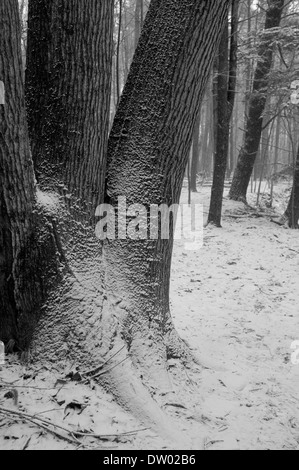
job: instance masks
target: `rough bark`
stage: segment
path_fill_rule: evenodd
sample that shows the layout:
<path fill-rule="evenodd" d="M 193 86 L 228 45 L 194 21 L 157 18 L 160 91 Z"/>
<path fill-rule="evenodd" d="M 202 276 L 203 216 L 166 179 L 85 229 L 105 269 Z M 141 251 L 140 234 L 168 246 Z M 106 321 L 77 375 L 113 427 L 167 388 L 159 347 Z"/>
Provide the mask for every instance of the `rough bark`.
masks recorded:
<path fill-rule="evenodd" d="M 159 387 L 161 392 L 170 390 L 166 358 L 182 356 L 184 349 L 175 332 L 169 310 L 169 287 L 172 247 L 172 232 L 169 240 L 109 240 L 104 244 L 102 270 L 106 272 L 103 287 L 101 276 L 101 253 L 90 228 L 74 219 L 59 194 L 61 183 L 68 193 L 77 180 L 79 186 L 77 195 L 93 205 L 95 201 L 100 201 L 101 182 L 96 167 L 98 192 L 93 195 L 94 174 L 82 175 L 83 169 L 93 167 L 93 159 L 88 152 L 80 152 L 76 146 L 80 139 L 72 134 L 68 122 L 72 124 L 72 131 L 81 132 L 81 144 L 84 149 L 87 129 L 82 130 L 82 113 L 86 117 L 85 126 L 89 128 L 89 118 L 97 119 L 92 114 L 96 108 L 91 105 L 91 114 L 84 114 L 85 96 L 89 94 L 83 63 L 77 69 L 72 58 L 81 48 L 71 46 L 70 35 L 77 46 L 77 23 L 69 24 L 70 15 L 79 11 L 79 2 L 71 4 L 75 11 L 69 12 L 66 2 L 47 2 L 32 2 L 31 19 L 31 42 L 27 42 L 32 67 L 36 63 L 37 71 L 28 71 L 30 88 L 28 98 L 33 147 L 42 191 L 38 192 L 37 202 L 49 215 L 46 222 L 51 225 L 58 266 L 63 280 L 50 293 L 42 309 L 42 313 L 33 344 L 38 357 L 54 361 L 59 368 L 59 359 L 100 367 L 102 362 L 117 353 L 111 364 L 115 366 L 124 359 L 123 367 L 114 367 L 102 379 L 123 405 L 152 422 L 162 423 L 164 419 L 158 406 L 152 405 L 151 396 Z M 168 205 L 178 203 L 196 119 L 230 1 L 152 0 L 148 16 L 114 123 L 109 143 L 106 200 L 116 206 L 118 196 L 126 196 L 128 204 L 139 203 L 147 205 L 164 203 Z M 113 13 L 110 2 L 96 2 L 101 8 L 106 5 L 106 17 Z M 168 428 L 168 434 L 177 436 L 177 443 L 184 442 L 181 434 Z M 68 58 L 60 48 L 61 42 L 71 52 Z M 77 82 L 71 71 L 81 73 L 81 82 Z M 40 125 L 35 112 L 35 101 L 40 113 Z M 81 91 L 82 110 L 78 104 Z M 84 33 L 86 25 L 79 21 Z M 63 82 L 70 78 L 72 86 Z M 62 63 L 65 73 L 59 72 Z M 105 125 L 98 132 L 104 134 Z M 52 129 L 57 129 L 56 140 Z M 39 45 L 38 34 L 43 38 Z M 85 189 L 84 182 L 92 187 Z M 60 114 L 58 102 L 64 113 Z M 34 63 L 33 50 L 37 55 Z M 33 97 L 33 86 L 37 96 Z M 66 134 L 71 142 L 68 146 Z M 61 54 L 66 62 L 61 62 Z"/>
<path fill-rule="evenodd" d="M 151 204 L 165 204 L 169 207 L 179 201 L 186 166 L 188 160 L 194 127 L 217 47 L 220 40 L 229 2 L 224 1 L 152 0 L 142 33 L 109 139 L 106 196 L 107 203 L 117 207 L 118 196 L 126 196 L 128 205 L 141 204 L 149 208 Z M 169 289 L 173 236 L 170 230 L 170 240 L 108 240 L 104 245 L 106 299 L 104 309 L 108 318 L 113 318 L 113 327 L 110 334 L 115 338 L 115 327 L 120 343 L 126 346 L 135 369 L 148 388 L 170 391 L 166 358 L 182 356 L 184 350 L 174 330 L 169 307 Z M 128 378 L 126 387 L 131 387 Z"/>
<path fill-rule="evenodd" d="M 42 277 L 51 280 L 47 295 L 40 309 L 39 323 L 34 332 L 31 348 L 32 355 L 42 360 L 56 360 L 67 358 L 88 364 L 99 361 L 98 348 L 102 343 L 101 313 L 103 300 L 101 247 L 94 234 L 95 207 L 103 200 L 110 107 L 110 95 L 113 43 L 113 1 L 105 0 L 99 2 L 95 0 L 78 1 L 56 0 L 49 2 L 42 0 L 31 0 L 29 11 L 28 54 L 26 76 L 29 128 L 33 155 L 38 175 L 37 207 L 44 213 L 54 249 L 47 273 Z"/>
<path fill-rule="evenodd" d="M 0 339 L 5 342 L 17 337 L 18 310 L 22 301 L 20 297 L 21 252 L 24 248 L 31 233 L 31 223 L 29 215 L 33 208 L 34 184 L 33 170 L 30 157 L 29 142 L 26 138 L 27 129 L 25 115 L 22 70 L 22 60 L 20 48 L 21 40 L 20 23 L 17 0 L 4 0 L 0 5 L 0 50 L 4 52 L 0 56 L 0 80 L 4 81 L 5 91 L 5 104 L 0 105 Z M 30 304 L 30 298 L 26 303 Z"/>
<path fill-rule="evenodd" d="M 43 259 L 47 259 L 53 246 L 49 232 L 44 223 L 43 214 L 38 215 L 39 209 L 35 203 L 35 182 L 27 129 L 22 64 L 20 19 L 17 0 L 3 0 L 0 5 L 0 80 L 4 82 L 5 90 L 5 104 L 0 105 L 0 339 L 11 348 L 22 349 L 28 345 L 36 318 L 37 310 L 45 294 L 46 284 L 43 277 L 46 273 Z"/>
<path fill-rule="evenodd" d="M 253 90 L 250 97 L 247 121 L 246 120 L 244 142 L 240 152 L 230 192 L 230 198 L 233 200 L 239 200 L 246 202 L 247 191 L 259 147 L 261 137 L 263 122 L 263 113 L 265 108 L 267 96 L 267 90 L 269 75 L 272 66 L 274 49 L 274 42 L 269 30 L 273 28 L 277 28 L 280 24 L 284 4 L 284 0 L 270 0 L 268 9 L 266 13 L 265 28 L 265 33 L 258 50 L 258 58 L 254 76 Z"/>
<path fill-rule="evenodd" d="M 112 36 L 113 0 L 75 0 L 71 2 L 67 0 L 31 0 L 29 5 L 28 26 L 28 51 L 26 77 L 26 94 L 30 139 L 36 172 L 39 185 L 42 190 L 59 191 L 74 205 L 82 204 L 88 215 L 94 213 L 94 209 L 101 200 L 103 195 L 105 168 L 105 155 L 107 144 L 110 104 Z"/>
<path fill-rule="evenodd" d="M 228 61 L 228 48 L 229 44 L 228 25 L 228 20 L 220 43 L 219 52 L 216 89 L 216 99 L 217 103 L 216 120 L 216 147 L 215 152 L 213 180 L 209 213 L 208 222 L 220 228 L 221 226 L 222 205 L 227 164 L 229 147 L 230 121 L 232 115 L 235 98 L 235 92 L 237 72 L 237 35 L 238 13 L 238 1 L 234 0 L 232 4 L 231 26 L 230 61 Z"/>

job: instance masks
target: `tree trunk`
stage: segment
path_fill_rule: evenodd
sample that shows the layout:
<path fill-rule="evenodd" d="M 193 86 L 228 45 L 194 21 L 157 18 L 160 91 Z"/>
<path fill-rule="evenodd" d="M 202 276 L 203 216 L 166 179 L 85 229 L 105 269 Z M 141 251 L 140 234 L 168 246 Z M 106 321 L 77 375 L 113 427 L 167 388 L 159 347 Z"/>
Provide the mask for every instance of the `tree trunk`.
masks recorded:
<path fill-rule="evenodd" d="M 113 14 L 112 1 L 76 0 L 69 9 L 69 3 L 62 0 L 50 2 L 32 0 L 29 16 L 28 67 L 27 76 L 30 129 L 40 188 L 37 194 L 37 207 L 47 212 L 46 226 L 51 225 L 50 232 L 53 238 L 54 255 L 61 277 L 61 284 L 55 284 L 41 310 L 42 315 L 34 338 L 34 352 L 46 361 L 55 360 L 56 367 L 67 359 L 100 368 L 101 363 L 115 354 L 114 367 L 123 360 L 123 366 L 111 368 L 101 379 L 122 404 L 135 413 L 162 423 L 161 410 L 150 405 L 150 393 L 169 391 L 167 358 L 180 356 L 187 353 L 175 333 L 169 310 L 169 286 L 173 238 L 172 229 L 169 239 L 137 240 L 112 239 L 104 243 L 102 260 L 99 245 L 80 211 L 82 200 L 87 203 L 89 214 L 93 214 L 94 204 L 101 201 L 102 168 L 109 109 L 110 85 L 110 44 Z M 140 203 L 149 208 L 150 204 L 178 204 L 196 119 L 227 14 L 229 0 L 152 0 L 140 41 L 114 123 L 109 142 L 106 187 L 106 200 L 116 208 L 119 196 L 127 197 L 127 204 Z M 19 170 L 14 172 L 13 191 L 22 184 L 22 174 L 32 171 L 27 195 L 34 194 L 32 166 L 29 158 Z M 65 201 L 71 200 L 73 210 L 78 203 L 79 218 L 72 217 Z M 31 208 L 29 202 L 18 215 L 22 225 Z M 177 433 L 177 442 L 183 442 L 182 433 Z M 18 233 L 19 226 L 12 227 L 12 233 Z M 101 51 L 107 59 L 102 64 Z M 106 36 L 97 37 L 98 30 Z M 9 10 L 4 18 L 11 18 Z M 81 42 L 82 36 L 90 39 Z"/>
<path fill-rule="evenodd" d="M 298 148 L 297 158 L 294 173 L 294 180 L 293 187 L 292 191 L 287 210 L 286 209 L 285 217 L 287 218 L 290 228 L 297 229 L 299 228 L 298 222 L 299 218 L 299 146 Z"/>
<path fill-rule="evenodd" d="M 244 103 L 244 116 L 245 118 L 244 125 L 245 127 L 248 116 L 249 104 L 249 100 L 252 84 L 252 74 L 253 62 L 250 57 L 245 60 L 246 68 L 245 67 L 246 72 L 246 80 L 245 84 Z M 251 35 L 252 31 L 252 13 L 251 8 L 252 4 L 252 0 L 247 0 L 247 26 L 248 44 L 249 50 L 252 46 L 252 39 Z"/>
<path fill-rule="evenodd" d="M 273 176 L 277 176 L 276 175 L 278 171 L 279 156 L 280 152 L 279 151 L 280 143 L 281 123 L 281 116 L 280 114 L 277 118 L 276 132 L 275 137 L 275 142 L 274 159 L 274 163 Z"/>
<path fill-rule="evenodd" d="M 105 156 L 107 145 L 110 105 L 111 70 L 113 5 L 112 0 L 75 0 L 71 2 L 64 0 L 31 0 L 29 4 L 28 27 L 28 51 L 26 77 L 26 93 L 30 139 L 36 173 L 40 189 L 50 191 L 59 191 L 75 207 L 81 206 L 89 216 L 93 214 L 96 206 L 102 201 L 105 172 Z"/>
<path fill-rule="evenodd" d="M 152 204 L 169 206 L 179 203 L 182 185 L 197 117 L 228 9 L 229 1 L 152 0 L 142 33 L 109 139 L 106 202 L 116 208 L 119 196 L 126 197 L 127 205 L 141 204 L 147 208 L 147 213 Z M 149 389 L 170 392 L 166 358 L 182 357 L 184 349 L 175 332 L 170 314 L 169 303 L 169 290 L 173 237 L 171 229 L 168 240 L 161 239 L 161 232 L 158 239 L 110 239 L 104 243 L 105 275 L 105 291 L 107 295 L 104 308 L 108 318 L 113 318 L 110 335 L 120 345 L 125 345 L 135 369 Z M 119 390 L 119 378 L 113 371 L 109 378 L 111 386 Z M 126 383 L 121 385 L 130 393 L 130 380 L 126 375 Z M 148 229 L 148 214 L 143 215 L 143 221 Z M 136 212 L 140 211 L 140 206 L 135 206 Z"/>
<path fill-rule="evenodd" d="M 215 112 L 215 147 L 214 167 L 210 206 L 208 219 L 208 223 L 221 227 L 221 222 L 222 202 L 228 153 L 229 133 L 228 106 L 227 98 L 228 90 L 228 25 L 226 19 L 226 26 L 220 44 L 215 91 L 215 100 L 217 104 Z"/>
<path fill-rule="evenodd" d="M 235 155 L 235 135 L 234 135 L 236 131 L 235 130 L 235 117 L 234 113 L 233 113 L 231 121 L 230 129 L 230 133 L 229 152 L 229 162 L 227 172 L 227 177 L 230 178 L 234 167 Z"/>
<path fill-rule="evenodd" d="M 200 114 L 196 122 L 195 127 L 193 138 L 192 154 L 191 165 L 191 169 L 190 182 L 191 186 L 190 188 L 192 192 L 197 192 L 197 174 L 199 158 L 199 153 L 200 147 L 199 143 L 200 135 Z"/>
<path fill-rule="evenodd" d="M 21 286 L 24 281 L 21 271 L 22 253 L 32 232 L 30 216 L 32 212 L 34 201 L 34 178 L 30 155 L 24 104 L 21 49 L 20 51 L 21 38 L 20 21 L 17 0 L 3 0 L 0 5 L 0 50 L 5 52 L 0 54 L 0 80 L 4 83 L 5 91 L 5 103 L 0 105 L 0 339 L 6 343 L 10 340 L 16 340 L 18 335 L 18 313 L 22 300 Z M 26 303 L 30 306 L 32 299 L 27 299 Z"/>
<path fill-rule="evenodd" d="M 214 156 L 216 145 L 215 136 L 216 138 L 215 115 L 215 106 L 214 89 L 213 78 L 211 81 L 210 99 L 209 120 L 210 127 L 209 130 L 209 143 L 207 155 L 207 178 L 209 179 L 211 178 L 213 174 L 214 162 Z"/>
<path fill-rule="evenodd" d="M 117 106 L 118 104 L 120 99 L 121 91 L 121 68 L 120 61 L 122 36 L 121 34 L 122 30 L 123 16 L 123 0 L 119 0 L 119 5 L 118 26 L 117 38 L 116 59 L 116 78 L 117 100 Z"/>
<path fill-rule="evenodd" d="M 245 131 L 244 143 L 239 155 L 237 166 L 234 175 L 229 197 L 233 200 L 239 200 L 246 202 L 247 191 L 259 146 L 261 137 L 263 121 L 263 113 L 265 108 L 267 96 L 266 92 L 268 84 L 269 75 L 273 60 L 274 43 L 273 38 L 267 31 L 272 28 L 277 28 L 280 24 L 284 4 L 284 0 L 270 0 L 268 9 L 266 13 L 265 30 L 266 31 L 259 48 L 258 53 L 258 59 L 254 77 L 253 90 L 250 98 L 248 114 Z"/>
<path fill-rule="evenodd" d="M 31 337 L 37 309 L 44 297 L 46 284 L 44 277 L 46 271 L 44 261 L 53 247 L 48 230 L 40 213 L 40 209 L 35 205 L 35 184 L 33 168 L 30 152 L 26 118 L 22 62 L 20 21 L 17 0 L 2 0 L 0 4 L 0 50 L 4 52 L 0 56 L 0 80 L 4 82 L 5 90 L 5 104 L 0 104 L 0 340 L 9 345 L 9 349 L 22 349 L 27 346 Z M 39 214 L 39 225 L 37 221 L 37 213 Z M 48 248 L 44 249 L 47 244 Z"/>
<path fill-rule="evenodd" d="M 202 131 L 201 144 L 201 171 L 204 179 L 208 172 L 208 165 L 207 163 L 209 159 L 209 142 L 210 120 L 210 97 L 206 91 L 205 98 L 205 103 L 203 113 L 202 125 L 203 127 Z"/>
<path fill-rule="evenodd" d="M 228 47 L 229 43 L 228 28 L 228 20 L 220 43 L 218 65 L 218 73 L 216 91 L 217 110 L 216 115 L 216 123 L 217 127 L 216 136 L 216 147 L 213 180 L 209 214 L 207 222 L 221 228 L 221 222 L 222 206 L 229 147 L 230 122 L 234 106 L 237 69 L 237 38 L 238 12 L 238 1 L 234 0 L 232 4 L 232 22 L 230 52 L 230 62 L 228 62 Z"/>
<path fill-rule="evenodd" d="M 136 0 L 135 13 L 135 50 L 136 50 L 140 36 L 141 32 L 142 25 L 141 24 L 142 19 L 141 16 L 141 10 L 143 6 L 143 0 Z"/>
<path fill-rule="evenodd" d="M 100 246 L 94 235 L 93 223 L 97 205 L 103 201 L 110 108 L 113 37 L 113 20 L 114 6 L 112 0 L 75 0 L 71 3 L 64 0 L 32 0 L 29 5 L 28 56 L 26 76 L 29 127 L 34 159 L 38 175 L 37 205 L 47 217 L 45 226 L 49 227 L 52 243 L 56 249 L 52 252 L 53 261 L 44 276 L 49 286 L 31 345 L 31 350 L 34 356 L 46 361 L 58 361 L 64 357 L 90 364 L 99 361 L 98 349 L 102 341 L 101 317 L 103 272 Z"/>
<path fill-rule="evenodd" d="M 127 31 L 128 31 L 128 24 L 129 26 L 128 15 L 129 17 L 128 10 L 127 2 L 128 1 L 124 0 L 123 5 L 123 15 L 122 30 L 123 52 L 123 57 L 124 79 L 124 83 L 126 82 L 129 71 L 130 63 L 131 60 L 130 55 L 130 46 L 129 39 Z"/>

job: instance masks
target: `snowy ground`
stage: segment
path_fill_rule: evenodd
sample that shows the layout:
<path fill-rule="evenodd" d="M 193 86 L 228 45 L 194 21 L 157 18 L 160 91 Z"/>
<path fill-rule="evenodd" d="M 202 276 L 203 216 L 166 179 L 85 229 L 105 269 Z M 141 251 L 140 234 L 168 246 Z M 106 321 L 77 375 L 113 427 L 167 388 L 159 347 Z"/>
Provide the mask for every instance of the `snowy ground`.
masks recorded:
<path fill-rule="evenodd" d="M 270 221 L 270 216 L 258 217 L 244 209 L 244 205 L 224 200 L 223 229 L 207 227 L 204 232 L 204 247 L 198 251 L 186 251 L 183 240 L 175 243 L 171 291 L 172 311 L 179 334 L 189 343 L 203 367 L 192 393 L 197 397 L 198 420 L 203 424 L 203 448 L 212 450 L 221 449 L 297 449 L 299 442 L 299 366 L 291 362 L 291 344 L 299 338 L 299 232 L 280 227 Z M 100 435 L 101 439 L 92 435 L 84 438 L 85 446 L 119 449 L 157 449 L 165 447 L 175 449 L 152 432 L 143 428 L 136 420 L 120 409 L 116 403 L 97 386 L 92 387 L 73 382 L 67 384 L 56 380 L 65 376 L 69 369 L 49 371 L 41 364 L 33 367 L 23 364 L 13 355 L 0 370 L 0 383 L 14 383 L 0 389 L 0 449 L 64 449 L 78 447 L 82 439 L 78 433 L 72 436 L 59 427 L 50 429 L 74 442 L 68 442 L 31 423 L 23 422 L 17 412 L 24 412 L 73 430 Z M 210 188 L 201 188 L 198 194 L 192 196 L 195 203 L 203 202 L 207 213 Z M 275 199 L 276 210 L 281 214 L 283 210 L 285 188 L 281 187 Z M 15 422 L 1 411 L 1 407 L 15 411 Z M 186 190 L 183 190 L 183 203 L 187 197 Z"/>
<path fill-rule="evenodd" d="M 172 292 L 172 310 L 178 330 L 200 356 L 202 363 L 209 367 L 202 374 L 200 389 L 202 413 L 214 422 L 218 420 L 218 429 L 212 429 L 209 437 L 210 441 L 220 441 L 219 446 L 236 446 L 241 449 L 293 449 L 299 446 L 299 365 L 292 365 L 290 347 L 293 341 L 299 340 L 299 233 L 278 226 L 270 222 L 269 218 L 243 217 L 244 206 L 224 200 L 224 210 L 223 229 L 209 227 L 205 229 L 204 248 L 197 254 L 184 252 L 182 243 L 178 243 L 174 254 Z M 199 202 L 208 199 L 208 189 L 195 196 Z M 230 218 L 238 213 L 239 205 L 240 218 Z"/>

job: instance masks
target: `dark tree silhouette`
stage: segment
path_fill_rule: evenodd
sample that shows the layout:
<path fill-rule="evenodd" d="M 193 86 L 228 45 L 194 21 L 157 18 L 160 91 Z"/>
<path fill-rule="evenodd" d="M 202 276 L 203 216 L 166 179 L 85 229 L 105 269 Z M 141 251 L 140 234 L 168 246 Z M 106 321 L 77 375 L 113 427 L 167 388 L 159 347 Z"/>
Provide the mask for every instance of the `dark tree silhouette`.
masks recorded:
<path fill-rule="evenodd" d="M 270 34 L 269 30 L 276 28 L 280 25 L 284 4 L 284 0 L 269 0 L 265 23 L 265 33 L 258 50 L 258 58 L 254 76 L 253 87 L 248 107 L 248 114 L 245 131 L 244 142 L 239 155 L 237 166 L 235 170 L 232 184 L 230 192 L 230 199 L 246 202 L 247 191 L 260 143 L 263 124 L 263 113 L 265 108 L 267 97 L 266 91 L 268 86 L 269 74 L 272 66 L 275 43 L 273 40 L 273 34 Z"/>

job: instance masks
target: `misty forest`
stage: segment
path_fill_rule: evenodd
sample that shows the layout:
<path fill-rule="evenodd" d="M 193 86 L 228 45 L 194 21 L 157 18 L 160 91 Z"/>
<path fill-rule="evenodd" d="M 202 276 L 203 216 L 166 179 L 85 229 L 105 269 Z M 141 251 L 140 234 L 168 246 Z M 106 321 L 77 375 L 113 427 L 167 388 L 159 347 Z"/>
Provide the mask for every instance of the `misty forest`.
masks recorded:
<path fill-rule="evenodd" d="M 299 450 L 299 238 L 299 0 L 0 0 L 0 450 L 158 450 Z"/>

